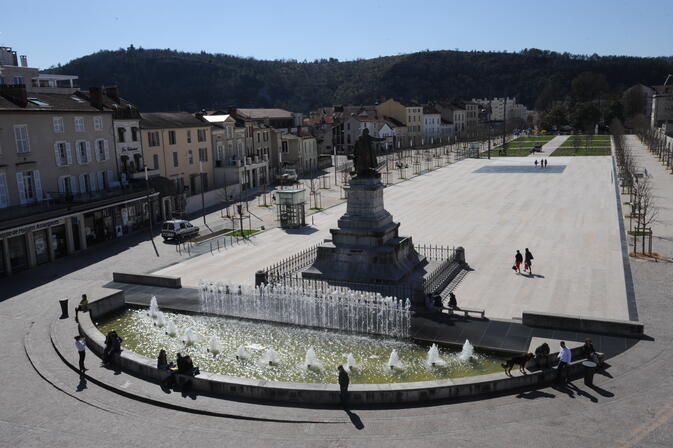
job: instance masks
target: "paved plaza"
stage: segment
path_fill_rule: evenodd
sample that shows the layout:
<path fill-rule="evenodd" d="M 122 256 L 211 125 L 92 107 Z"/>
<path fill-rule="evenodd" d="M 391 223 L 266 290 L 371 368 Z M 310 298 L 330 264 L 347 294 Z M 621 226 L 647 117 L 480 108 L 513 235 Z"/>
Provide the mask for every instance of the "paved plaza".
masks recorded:
<path fill-rule="evenodd" d="M 440 403 L 409 408 L 357 409 L 347 412 L 336 409 L 307 409 L 250 403 L 244 420 L 234 415 L 240 403 L 220 400 L 233 413 L 228 417 L 215 417 L 146 404 L 88 382 L 84 382 L 59 359 L 48 341 L 48 324 L 58 317 L 58 298 L 75 297 L 111 280 L 111 271 L 151 272 L 176 262 L 172 269 L 189 269 L 199 263 L 215 277 L 251 282 L 254 270 L 321 240 L 332 221 L 340 216 L 339 206 L 315 215 L 317 232 L 303 236 L 271 230 L 217 256 L 208 254 L 186 261 L 172 246 L 156 242 L 161 256 L 157 258 L 145 235 L 138 235 L 0 280 L 0 311 L 3 361 L 0 368 L 4 384 L 0 392 L 0 447 L 127 447 L 169 446 L 378 447 L 426 446 L 485 447 L 519 446 L 556 447 L 571 444 L 579 447 L 660 448 L 673 446 L 673 335 L 670 330 L 673 268 L 673 179 L 633 136 L 626 141 L 635 150 L 638 162 L 651 173 L 661 214 L 654 226 L 654 249 L 667 258 L 659 262 L 631 259 L 639 317 L 649 338 L 610 360 L 608 375 L 598 375 L 592 388 L 577 381 L 569 388 L 550 387 L 474 401 Z M 519 308 L 547 302 L 563 291 L 554 285 L 569 267 L 554 260 L 560 258 L 580 266 L 577 291 L 598 288 L 594 301 L 619 292 L 619 298 L 604 304 L 627 317 L 624 277 L 618 277 L 621 260 L 616 204 L 609 157 L 568 159 L 562 173 L 506 172 L 522 170 L 531 160 L 468 160 L 386 189 L 386 204 L 397 221 L 402 222 L 401 234 L 412 235 L 417 242 L 464 244 L 472 270 L 458 288 L 460 300 L 494 300 L 493 305 L 483 301 L 487 313 L 512 318 L 518 310 L 498 307 L 498 299 L 471 297 L 472 282 L 484 281 L 505 302 L 516 295 Z M 528 246 L 535 253 L 535 272 L 545 278 L 516 277 L 510 270 L 513 248 Z M 33 366 L 26 355 L 26 338 L 34 337 L 39 366 Z M 582 313 L 573 307 L 593 308 L 566 296 L 562 308 L 567 312 Z M 121 373 L 119 390 L 134 387 L 140 380 Z M 296 422 L 256 420 L 255 416 L 279 416 Z M 488 165 L 506 167 L 495 173 L 475 172 Z M 418 192 L 425 182 L 435 196 L 421 197 Z M 198 406 L 202 397 L 174 396 Z M 262 250 L 263 261 L 251 262 L 253 252 Z M 484 201 L 479 208 L 469 202 L 477 197 Z M 420 204 L 413 211 L 405 207 L 414 201 Z M 598 207 L 580 212 L 584 204 Z M 90 354 L 87 363 L 97 363 Z"/>
<path fill-rule="evenodd" d="M 530 158 L 511 158 L 469 159 L 384 189 L 385 206 L 401 224 L 400 234 L 412 236 L 416 244 L 461 245 L 466 249 L 467 261 L 472 269 L 455 291 L 462 306 L 485 309 L 489 318 L 519 319 L 523 310 L 629 320 L 612 162 L 610 157 L 565 158 L 557 157 L 544 169 L 534 166 Z M 329 231 L 345 211 L 345 203 L 313 215 L 314 226 L 298 231 L 287 231 L 278 228 L 259 234 L 246 243 L 210 255 L 193 258 L 161 270 L 157 274 L 180 276 L 184 286 L 196 286 L 200 280 L 253 284 L 255 272 L 330 237 Z M 534 253 L 534 275 L 515 275 L 511 268 L 516 248 L 522 251 L 527 247 Z"/>

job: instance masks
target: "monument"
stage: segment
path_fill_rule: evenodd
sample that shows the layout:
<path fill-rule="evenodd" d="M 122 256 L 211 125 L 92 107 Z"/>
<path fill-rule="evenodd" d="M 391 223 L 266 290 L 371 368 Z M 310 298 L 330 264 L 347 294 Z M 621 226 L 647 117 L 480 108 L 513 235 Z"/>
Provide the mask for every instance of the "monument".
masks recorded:
<path fill-rule="evenodd" d="M 383 194 L 384 186 L 380 180 L 380 174 L 377 170 L 376 152 L 372 142 L 384 140 L 370 136 L 366 128 L 355 144 L 353 177 L 348 188 L 347 211 L 338 221 L 338 228 L 330 230 L 332 238 L 317 248 L 317 257 L 313 264 L 301 273 L 304 278 L 338 282 L 348 282 L 414 286 L 423 276 L 426 259 L 415 250 L 411 237 L 402 237 L 398 235 L 399 223 L 394 222 L 392 216 L 384 207 Z"/>

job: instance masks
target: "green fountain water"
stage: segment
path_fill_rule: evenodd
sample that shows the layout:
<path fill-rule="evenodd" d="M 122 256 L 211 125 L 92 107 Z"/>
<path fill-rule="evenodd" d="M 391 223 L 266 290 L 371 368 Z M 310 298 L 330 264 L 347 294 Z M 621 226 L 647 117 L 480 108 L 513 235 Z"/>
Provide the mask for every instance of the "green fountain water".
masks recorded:
<path fill-rule="evenodd" d="M 124 339 L 122 347 L 155 360 L 160 349 L 165 349 L 170 359 L 175 359 L 176 353 L 189 354 L 200 370 L 232 376 L 277 381 L 319 383 L 337 383 L 337 365 L 345 364 L 349 353 L 357 364 L 350 373 L 352 383 L 380 383 L 424 381 L 478 375 L 501 370 L 501 358 L 476 352 L 469 360 L 460 360 L 460 351 L 439 348 L 438 353 L 442 365 L 428 366 L 428 347 L 408 341 L 273 324 L 227 318 L 164 312 L 163 327 L 156 326 L 157 319 L 150 317 L 147 310 L 129 309 L 107 318 L 96 325 L 104 334 L 113 329 Z M 403 369 L 389 368 L 388 363 L 392 350 L 397 350 Z M 270 348 L 278 353 L 278 362 L 273 366 L 263 361 Z M 306 367 L 307 352 L 312 347 L 314 351 L 318 366 Z M 172 320 L 177 331 L 175 336 L 167 335 L 167 328 Z M 183 343 L 187 330 L 191 329 L 193 343 Z M 248 359 L 237 359 L 236 354 L 242 348 Z M 220 351 L 216 354 L 209 351 L 210 347 Z"/>

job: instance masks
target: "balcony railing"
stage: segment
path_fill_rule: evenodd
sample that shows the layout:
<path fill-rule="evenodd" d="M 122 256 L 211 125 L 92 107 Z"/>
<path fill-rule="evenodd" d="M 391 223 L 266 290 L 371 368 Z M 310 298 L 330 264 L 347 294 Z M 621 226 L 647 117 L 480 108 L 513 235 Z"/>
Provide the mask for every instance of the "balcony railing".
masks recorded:
<path fill-rule="evenodd" d="M 148 191 L 143 183 L 133 183 L 128 185 L 123 188 L 118 188 L 93 192 L 70 194 L 58 192 L 44 192 L 45 200 L 24 205 L 11 206 L 6 208 L 0 209 L 0 228 L 7 227 L 15 224 L 10 222 L 15 220 L 17 225 L 22 223 L 26 218 L 34 217 L 38 219 L 38 215 L 45 215 L 45 217 L 55 214 L 60 210 L 77 209 L 86 208 L 85 205 L 93 206 L 108 201 L 112 201 L 128 199 L 139 196 Z"/>

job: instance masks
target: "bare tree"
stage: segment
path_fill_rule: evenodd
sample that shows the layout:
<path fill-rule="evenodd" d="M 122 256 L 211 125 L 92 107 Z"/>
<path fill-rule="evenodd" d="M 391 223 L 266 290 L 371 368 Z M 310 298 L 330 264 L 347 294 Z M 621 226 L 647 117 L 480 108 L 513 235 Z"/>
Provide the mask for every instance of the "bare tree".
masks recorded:
<path fill-rule="evenodd" d="M 645 176 L 639 183 L 639 217 L 642 239 L 642 253 L 645 253 L 645 237 L 649 235 L 650 241 L 648 253 L 651 255 L 651 240 L 652 236 L 651 231 L 651 226 L 656 220 L 658 211 L 656 205 L 651 183 L 649 177 Z"/>

